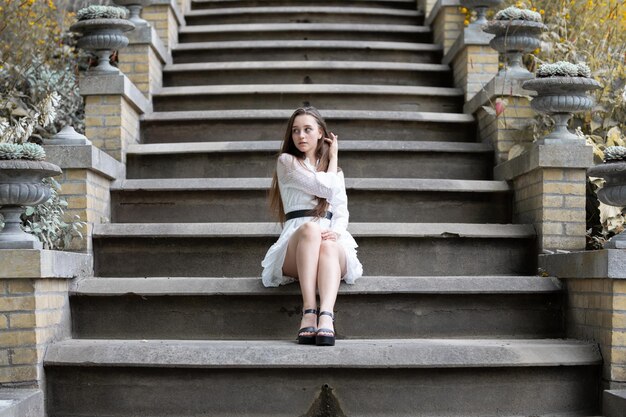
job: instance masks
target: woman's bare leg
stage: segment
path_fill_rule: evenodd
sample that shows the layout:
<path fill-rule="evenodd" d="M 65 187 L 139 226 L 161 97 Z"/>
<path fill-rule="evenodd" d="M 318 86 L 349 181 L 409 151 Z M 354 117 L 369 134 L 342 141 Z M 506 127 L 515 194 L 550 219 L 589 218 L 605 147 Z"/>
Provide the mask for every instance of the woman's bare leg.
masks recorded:
<path fill-rule="evenodd" d="M 317 283 L 320 297 L 320 311 L 326 311 L 333 312 L 342 275 L 346 272 L 346 259 L 345 252 L 342 246 L 335 241 L 329 240 L 323 240 L 320 246 Z M 319 328 L 323 328 L 334 329 L 331 316 L 324 315 L 319 317 Z"/>
<path fill-rule="evenodd" d="M 320 246 L 322 242 L 320 225 L 312 222 L 307 222 L 300 226 L 292 236 L 289 241 L 285 260 L 283 266 L 283 273 L 289 276 L 298 278 L 300 284 L 303 300 L 303 309 L 317 309 L 316 294 L 319 257 L 320 255 Z M 317 326 L 317 319 L 313 314 L 308 314 L 302 317 L 301 327 Z"/>

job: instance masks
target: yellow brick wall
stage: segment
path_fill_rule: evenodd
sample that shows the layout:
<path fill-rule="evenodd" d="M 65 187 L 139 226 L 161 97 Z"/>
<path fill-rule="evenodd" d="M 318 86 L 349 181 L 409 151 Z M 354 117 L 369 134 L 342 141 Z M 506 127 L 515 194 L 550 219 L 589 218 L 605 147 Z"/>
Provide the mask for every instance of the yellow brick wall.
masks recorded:
<path fill-rule="evenodd" d="M 478 123 L 479 135 L 482 141 L 492 145 L 495 152 L 496 164 L 503 162 L 508 160 L 509 152 L 514 145 L 528 145 L 532 143 L 532 131 L 528 129 L 529 124 L 535 114 L 530 105 L 530 98 L 524 97 L 506 96 L 506 92 L 502 92 L 502 96 L 492 98 L 493 103 L 485 103 L 492 108 L 498 99 L 504 100 L 505 110 L 502 114 L 497 117 L 481 108 L 479 108 L 476 114 Z"/>
<path fill-rule="evenodd" d="M 464 15 L 461 14 L 458 7 L 442 7 L 432 25 L 434 42 L 439 45 L 443 45 L 445 55 L 461 33 L 464 28 Z"/>
<path fill-rule="evenodd" d="M 76 251 L 92 251 L 92 246 L 91 237 L 94 224 L 98 224 L 106 222 L 110 220 L 110 189 L 111 181 L 93 171 L 85 169 L 65 169 L 62 175 L 57 178 L 62 187 L 60 195 L 64 197 L 68 203 L 68 207 L 66 210 L 66 216 L 68 220 L 74 218 L 75 215 L 79 216 L 80 220 L 88 223 L 85 229 L 81 231 L 84 237 L 82 240 L 75 239 L 72 243 L 69 249 Z"/>
<path fill-rule="evenodd" d="M 144 95 L 149 100 L 152 93 L 157 90 L 162 86 L 162 69 L 163 65 L 152 47 L 147 44 L 134 44 L 127 47 L 120 51 L 120 61 L 119 68 Z"/>
<path fill-rule="evenodd" d="M 143 18 L 152 24 L 167 50 L 171 51 L 172 47 L 178 43 L 178 23 L 176 20 L 174 12 L 169 5 L 163 4 L 153 5 L 144 8 L 142 15 Z"/>
<path fill-rule="evenodd" d="M 567 308 L 566 312 L 567 336 L 572 338 L 595 341 L 599 344 L 604 361 L 603 372 L 603 378 L 610 383 L 626 383 L 626 282 L 622 280 L 602 279 L 570 279 L 565 281 L 567 290 Z"/>
<path fill-rule="evenodd" d="M 586 192 L 585 169 L 541 168 L 522 175 L 514 180 L 515 197 L 513 219 L 515 223 L 522 223 L 535 224 L 538 236 L 540 249 L 585 250 L 585 228 L 586 214 L 585 210 Z"/>
<path fill-rule="evenodd" d="M 464 90 L 466 101 L 470 99 L 486 85 L 498 72 L 498 53 L 488 46 L 476 45 L 467 45 L 456 56 L 452 62 L 455 85 Z"/>
<path fill-rule="evenodd" d="M 120 95 L 85 96 L 85 135 L 92 141 L 93 145 L 106 152 L 119 161 L 125 162 L 125 151 L 128 145 L 139 141 L 139 113 Z"/>
<path fill-rule="evenodd" d="M 61 339 L 69 336 L 69 314 L 68 281 L 56 279 L 2 279 L 0 283 L 0 339 L 0 384 L 8 386 L 37 386 L 43 376 L 42 365 L 45 348 L 51 341 Z"/>

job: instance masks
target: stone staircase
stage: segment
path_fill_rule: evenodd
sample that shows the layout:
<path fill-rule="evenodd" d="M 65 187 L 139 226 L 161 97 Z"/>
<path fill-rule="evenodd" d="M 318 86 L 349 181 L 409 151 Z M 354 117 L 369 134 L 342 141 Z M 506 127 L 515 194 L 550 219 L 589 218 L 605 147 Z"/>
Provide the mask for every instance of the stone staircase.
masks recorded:
<path fill-rule="evenodd" d="M 506 182 L 492 181 L 493 150 L 477 141 L 473 117 L 461 113 L 463 93 L 451 86 L 451 68 L 441 65 L 441 53 L 413 0 L 196 0 L 179 34 L 180 43 L 173 51 L 174 63 L 164 69 L 164 87 L 153 99 L 154 110 L 141 124 L 142 143 L 127 150 L 127 178 L 112 191 L 112 222 L 94 229 L 95 277 L 75 282 L 71 295 L 73 339 L 53 344 L 45 355 L 48 416 L 585 416 L 599 411 L 599 353 L 592 343 L 560 339 L 564 335 L 561 286 L 557 280 L 536 276 L 535 229 L 511 222 L 511 190 Z M 263 254 L 280 233 L 267 211 L 266 195 L 285 123 L 294 108 L 308 104 L 320 108 L 332 130 L 340 135 L 340 164 L 346 174 L 352 230 L 366 275 L 353 286 L 342 286 L 336 308 L 338 341 L 334 349 L 298 345 L 294 342 L 301 308 L 298 287 L 263 288 L 259 279 Z"/>

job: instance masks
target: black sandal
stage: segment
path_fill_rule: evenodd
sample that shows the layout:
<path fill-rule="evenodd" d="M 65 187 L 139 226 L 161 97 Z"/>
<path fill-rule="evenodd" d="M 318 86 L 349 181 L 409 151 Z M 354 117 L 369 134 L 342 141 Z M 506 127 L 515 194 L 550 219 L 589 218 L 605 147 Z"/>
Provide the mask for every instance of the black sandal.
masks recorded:
<path fill-rule="evenodd" d="M 335 334 L 334 330 L 326 328 L 319 328 L 315 337 L 315 344 L 318 346 L 335 346 Z M 326 311 L 323 311 L 319 314 L 320 316 L 325 315 L 330 316 L 334 323 L 334 313 Z M 323 335 L 319 333 L 328 333 L 333 335 Z"/>
<path fill-rule="evenodd" d="M 312 326 L 308 327 L 301 328 L 298 332 L 297 338 L 298 344 L 311 344 L 311 345 L 316 343 L 317 328 Z M 305 309 L 301 315 L 309 314 L 313 314 L 318 315 L 318 309 Z"/>

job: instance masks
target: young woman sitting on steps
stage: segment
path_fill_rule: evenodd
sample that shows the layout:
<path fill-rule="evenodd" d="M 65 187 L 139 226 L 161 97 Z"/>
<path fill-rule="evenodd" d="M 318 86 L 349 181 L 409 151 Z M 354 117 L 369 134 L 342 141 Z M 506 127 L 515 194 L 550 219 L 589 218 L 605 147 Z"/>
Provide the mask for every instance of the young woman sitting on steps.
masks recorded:
<path fill-rule="evenodd" d="M 303 313 L 298 338 L 299 344 L 335 345 L 335 340 L 333 311 L 341 278 L 350 285 L 362 275 L 362 267 L 356 255 L 357 244 L 347 230 L 348 220 L 347 199 L 343 174 L 338 167 L 338 137 L 329 131 L 319 112 L 313 107 L 297 109 L 289 119 L 270 192 L 270 205 L 284 227 L 277 242 L 270 247 L 262 263 L 263 268 L 262 279 L 265 287 L 273 287 L 298 280 L 300 285 L 303 301 Z M 319 310 L 317 309 L 316 292 L 319 292 Z"/>

